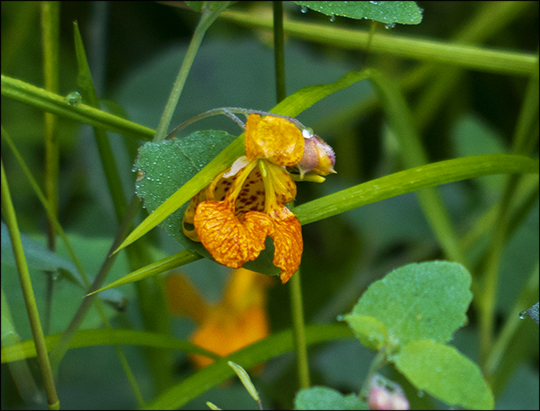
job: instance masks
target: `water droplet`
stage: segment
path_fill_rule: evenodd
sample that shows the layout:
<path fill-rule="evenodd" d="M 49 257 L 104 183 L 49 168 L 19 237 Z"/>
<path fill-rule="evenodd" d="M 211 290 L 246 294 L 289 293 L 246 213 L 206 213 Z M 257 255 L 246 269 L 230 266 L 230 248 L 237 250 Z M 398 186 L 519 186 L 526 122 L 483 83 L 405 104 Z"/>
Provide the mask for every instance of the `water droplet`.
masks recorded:
<path fill-rule="evenodd" d="M 68 104 L 75 107 L 79 105 L 82 101 L 82 97 L 80 93 L 78 92 L 72 92 L 68 94 L 64 99 Z"/>
<path fill-rule="evenodd" d="M 344 321 L 344 317 L 343 315 L 339 315 L 336 317 L 337 321 Z"/>
<path fill-rule="evenodd" d="M 393 29 L 395 27 L 395 23 L 389 23 L 391 24 L 386 24 L 385 27 L 388 31 L 388 29 Z"/>
<path fill-rule="evenodd" d="M 519 313 L 519 318 L 523 320 L 523 318 L 524 320 L 527 314 L 527 311 L 523 311 Z"/>
<path fill-rule="evenodd" d="M 308 7 L 306 6 L 301 6 L 301 11 L 303 14 L 307 13 L 308 9 Z"/>
<path fill-rule="evenodd" d="M 302 130 L 302 134 L 304 138 L 308 139 L 312 137 L 313 137 L 313 129 L 312 129 L 308 127 Z"/>
<path fill-rule="evenodd" d="M 335 20 L 335 16 L 333 13 L 330 17 L 330 22 L 334 22 Z"/>
<path fill-rule="evenodd" d="M 370 1 L 370 3 L 374 5 L 378 5 L 380 3 L 377 1 Z"/>
<path fill-rule="evenodd" d="M 420 390 L 419 390 L 417 394 L 419 398 L 420 397 L 423 397 L 424 395 L 424 391 Z"/>

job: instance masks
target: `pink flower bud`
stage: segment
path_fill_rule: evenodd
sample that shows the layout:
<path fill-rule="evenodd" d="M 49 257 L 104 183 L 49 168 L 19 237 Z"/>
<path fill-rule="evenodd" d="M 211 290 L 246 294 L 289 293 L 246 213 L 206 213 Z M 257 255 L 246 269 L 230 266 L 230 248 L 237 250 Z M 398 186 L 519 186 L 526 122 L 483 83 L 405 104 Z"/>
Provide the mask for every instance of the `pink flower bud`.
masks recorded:
<path fill-rule="evenodd" d="M 309 138 L 305 138 L 304 153 L 302 159 L 296 166 L 300 173 L 300 177 L 303 178 L 304 174 L 310 172 L 325 176 L 331 173 L 335 173 L 334 167 L 335 163 L 335 154 L 332 148 L 317 135 L 314 135 Z"/>
<path fill-rule="evenodd" d="M 393 383 L 389 384 L 389 382 L 384 380 L 380 377 L 374 376 L 370 382 L 369 396 L 367 401 L 370 409 L 375 410 L 409 410 L 409 404 L 407 399 L 400 386 Z"/>

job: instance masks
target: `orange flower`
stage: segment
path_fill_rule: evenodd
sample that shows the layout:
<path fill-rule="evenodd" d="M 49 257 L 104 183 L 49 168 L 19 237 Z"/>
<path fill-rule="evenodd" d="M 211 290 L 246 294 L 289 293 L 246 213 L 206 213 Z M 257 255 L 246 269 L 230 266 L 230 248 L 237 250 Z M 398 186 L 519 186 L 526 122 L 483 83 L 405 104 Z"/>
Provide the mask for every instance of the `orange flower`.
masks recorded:
<path fill-rule="evenodd" d="M 174 274 L 167 276 L 167 291 L 170 311 L 174 314 L 191 316 L 198 324 L 197 329 L 190 338 L 190 342 L 222 356 L 230 354 L 270 335 L 266 307 L 267 288 L 274 282 L 268 277 L 245 269 L 240 269 L 233 272 L 228 283 L 221 301 L 214 305 L 207 302 L 194 287 L 187 277 L 183 275 Z M 201 368 L 213 363 L 212 359 L 199 355 L 191 354 L 190 358 L 196 365 Z"/>
<path fill-rule="evenodd" d="M 250 114 L 247 120 L 245 136 L 246 155 L 237 159 L 230 169 L 216 177 L 210 185 L 193 198 L 184 215 L 184 232 L 190 239 L 201 242 L 217 262 L 232 268 L 240 268 L 245 263 L 256 259 L 265 247 L 266 236 L 270 236 L 274 241 L 275 250 L 273 264 L 281 269 L 280 280 L 285 284 L 297 270 L 300 264 L 303 247 L 300 223 L 296 217 L 284 204 L 292 201 L 296 195 L 296 186 L 285 167 L 295 166 L 301 161 L 304 154 L 304 138 L 301 131 L 290 121 L 281 117 L 267 116 L 263 119 L 257 114 Z"/>

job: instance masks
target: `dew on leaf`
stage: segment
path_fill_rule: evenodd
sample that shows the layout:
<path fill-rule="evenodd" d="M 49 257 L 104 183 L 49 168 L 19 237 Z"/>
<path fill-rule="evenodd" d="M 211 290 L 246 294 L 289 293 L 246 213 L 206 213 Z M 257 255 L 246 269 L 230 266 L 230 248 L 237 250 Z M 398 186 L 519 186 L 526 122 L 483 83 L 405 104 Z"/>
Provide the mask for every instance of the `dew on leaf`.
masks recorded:
<path fill-rule="evenodd" d="M 303 14 L 307 13 L 308 9 L 308 7 L 306 6 L 301 6 L 301 11 Z"/>
<path fill-rule="evenodd" d="M 330 17 L 330 22 L 334 22 L 335 20 L 335 16 L 333 13 Z"/>
<path fill-rule="evenodd" d="M 519 313 L 519 318 L 523 320 L 523 318 L 524 320 L 527 314 L 527 311 L 523 311 Z"/>

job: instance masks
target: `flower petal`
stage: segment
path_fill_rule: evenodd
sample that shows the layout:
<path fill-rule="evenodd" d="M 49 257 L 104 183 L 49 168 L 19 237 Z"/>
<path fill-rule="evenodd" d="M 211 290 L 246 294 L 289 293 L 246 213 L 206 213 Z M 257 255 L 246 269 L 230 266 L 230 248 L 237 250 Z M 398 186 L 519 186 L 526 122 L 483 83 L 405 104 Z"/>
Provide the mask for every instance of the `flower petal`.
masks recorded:
<path fill-rule="evenodd" d="M 265 166 L 268 174 L 268 178 L 271 182 L 271 188 L 268 189 L 274 191 L 277 202 L 283 204 L 291 202 L 296 196 L 297 192 L 297 188 L 295 183 L 292 179 L 287 171 L 282 167 L 266 162 Z M 274 196 L 267 195 L 267 200 Z"/>
<path fill-rule="evenodd" d="M 254 168 L 244 181 L 235 203 L 235 213 L 239 220 L 243 222 L 245 214 L 251 211 L 264 211 L 265 203 L 265 192 L 264 183 L 260 172 L 258 168 Z"/>
<path fill-rule="evenodd" d="M 294 214 L 287 208 L 282 205 L 282 209 L 274 209 L 270 215 L 274 224 L 274 233 L 269 235 L 273 238 L 275 250 L 273 264 L 277 267 L 281 269 L 280 278 L 284 285 L 298 269 L 300 265 L 303 248 L 303 242 L 301 230 L 301 224 Z"/>
<path fill-rule="evenodd" d="M 243 225 L 237 218 L 229 201 L 206 201 L 198 205 L 194 219 L 195 229 L 203 245 L 207 249 L 217 262 L 232 268 L 240 268 L 245 262 L 254 260 L 265 247 L 266 236 L 273 232 L 273 225 L 271 219 L 265 214 L 258 212 L 247 212 Z"/>
<path fill-rule="evenodd" d="M 275 164 L 286 166 L 292 166 L 298 163 L 302 159 L 304 150 L 304 139 L 300 130 L 292 123 L 286 119 L 280 117 L 266 116 L 263 120 L 258 114 L 252 114 L 247 118 L 245 138 L 246 155 L 248 160 L 252 161 L 256 159 L 266 159 Z"/>
<path fill-rule="evenodd" d="M 220 201 L 224 199 L 226 194 L 233 184 L 234 179 L 228 178 L 224 178 L 224 173 L 217 176 L 212 182 L 212 183 L 195 195 L 191 200 L 184 214 L 183 222 L 182 226 L 184 235 L 193 241 L 200 242 L 200 240 L 194 226 L 194 218 L 196 210 L 199 204 L 207 200 L 218 200 Z"/>

